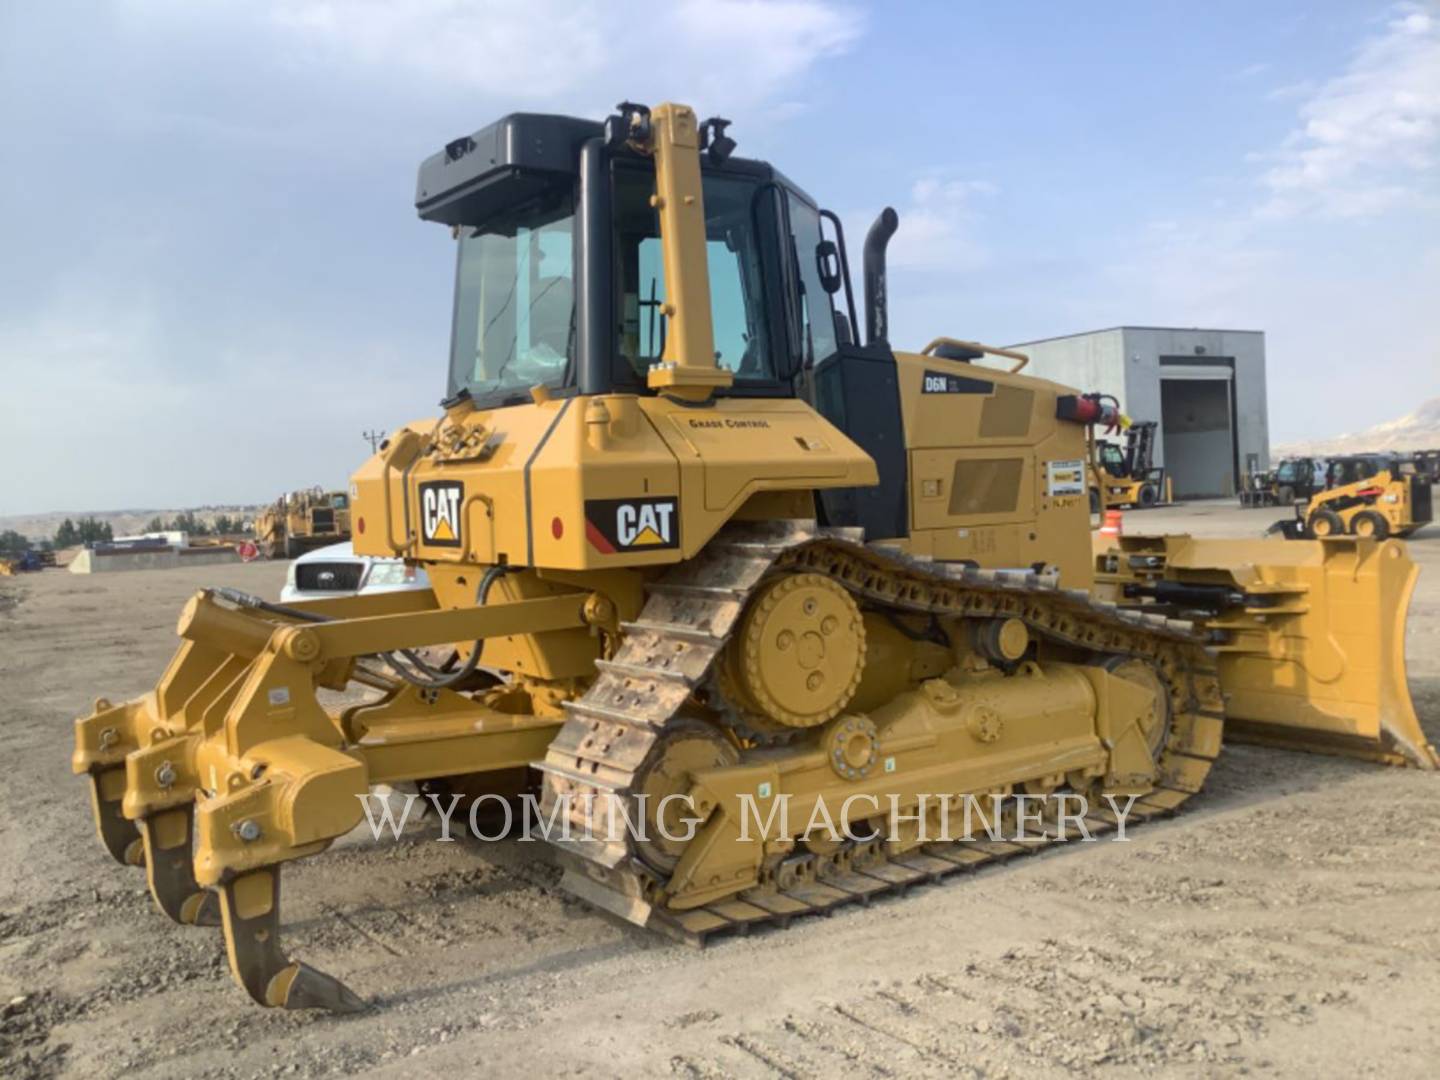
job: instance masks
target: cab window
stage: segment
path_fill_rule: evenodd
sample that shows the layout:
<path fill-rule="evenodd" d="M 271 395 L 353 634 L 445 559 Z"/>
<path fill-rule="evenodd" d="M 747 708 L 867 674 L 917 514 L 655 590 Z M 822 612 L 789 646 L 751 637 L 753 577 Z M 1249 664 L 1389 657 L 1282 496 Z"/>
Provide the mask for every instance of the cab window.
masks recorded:
<path fill-rule="evenodd" d="M 830 296 L 825 290 L 821 281 L 819 263 L 819 248 L 822 238 L 819 212 L 790 191 L 788 195 L 792 254 L 798 273 L 801 361 L 804 366 L 810 366 L 833 355 L 838 349 L 835 318 Z"/>
<path fill-rule="evenodd" d="M 756 185 L 747 179 L 710 175 L 703 179 L 707 238 L 706 251 L 716 363 L 734 373 L 737 382 L 775 380 L 776 374 L 768 336 L 760 249 L 751 208 Z M 620 352 L 640 379 L 663 354 L 668 324 L 663 309 L 667 299 L 658 218 L 649 201 L 654 189 L 653 171 L 639 168 L 617 168 L 615 176 L 614 209 L 617 229 L 616 244 Z"/>
<path fill-rule="evenodd" d="M 536 384 L 560 385 L 573 351 L 574 320 L 573 203 L 567 191 L 543 205 L 526 207 L 463 234 L 460 241 L 451 360 L 450 393 L 465 389 L 478 398 L 493 395 L 522 394 Z"/>

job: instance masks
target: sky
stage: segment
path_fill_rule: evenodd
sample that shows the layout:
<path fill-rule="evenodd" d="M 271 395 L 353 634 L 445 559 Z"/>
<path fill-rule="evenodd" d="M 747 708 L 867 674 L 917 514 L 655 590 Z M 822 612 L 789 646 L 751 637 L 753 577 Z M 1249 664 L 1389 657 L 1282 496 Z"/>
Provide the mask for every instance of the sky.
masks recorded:
<path fill-rule="evenodd" d="M 676 0 L 649 8 L 555 0 L 232 0 L 10 0 L 0 4 L 0 453 L 0 514 L 269 501 L 284 489 L 342 482 L 369 451 L 362 433 L 433 415 L 444 392 L 454 261 L 449 231 L 414 217 L 415 168 L 427 154 L 513 110 L 556 111 L 602 119 L 619 100 L 677 100 L 731 119 L 741 155 L 768 159 L 846 221 L 854 249 L 877 210 L 893 204 L 902 223 L 891 250 L 892 342 L 912 349 L 941 334 L 1002 344 L 1123 324 L 1260 329 L 1267 333 L 1271 438 L 1278 443 L 1368 427 L 1440 394 L 1440 2 L 1305 2 L 860 3 L 837 0 Z"/>

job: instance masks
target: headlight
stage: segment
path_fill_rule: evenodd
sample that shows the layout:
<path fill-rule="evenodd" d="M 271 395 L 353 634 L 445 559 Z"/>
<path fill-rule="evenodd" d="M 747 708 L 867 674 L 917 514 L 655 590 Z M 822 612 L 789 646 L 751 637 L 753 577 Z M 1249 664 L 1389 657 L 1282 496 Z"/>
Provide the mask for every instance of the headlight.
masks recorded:
<path fill-rule="evenodd" d="M 408 567 L 401 561 L 391 561 L 373 563 L 368 577 L 367 585 L 390 586 L 401 585 L 413 579 L 413 574 L 408 574 Z"/>
<path fill-rule="evenodd" d="M 293 588 L 296 583 L 296 564 L 293 560 L 287 568 L 286 577 L 286 585 Z"/>

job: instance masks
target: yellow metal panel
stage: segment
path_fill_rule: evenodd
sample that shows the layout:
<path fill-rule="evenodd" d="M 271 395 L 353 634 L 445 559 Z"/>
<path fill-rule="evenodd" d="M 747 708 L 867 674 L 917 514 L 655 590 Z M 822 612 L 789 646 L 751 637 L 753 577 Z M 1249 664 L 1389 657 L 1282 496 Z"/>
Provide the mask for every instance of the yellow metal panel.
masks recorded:
<path fill-rule="evenodd" d="M 805 402 L 789 399 L 723 398 L 702 407 L 688 407 L 667 398 L 606 395 L 452 415 L 427 430 L 415 424 L 354 474 L 358 553 L 407 556 L 422 562 L 489 565 L 499 562 L 566 570 L 663 565 L 691 556 L 757 493 L 875 484 L 878 478 L 873 460 Z M 613 500 L 633 500 L 637 508 L 659 507 L 678 524 L 679 541 L 624 549 L 597 544 L 586 507 Z M 452 484 L 459 525 L 443 543 L 427 543 L 423 492 L 434 483 Z M 481 432 L 489 454 L 455 458 L 424 451 L 427 446 L 447 447 L 452 430 L 462 442 Z"/>
<path fill-rule="evenodd" d="M 656 501 L 681 497 L 680 468 L 671 449 L 656 430 L 641 399 L 631 396 L 611 396 L 581 400 L 554 431 L 532 466 L 533 565 L 569 569 L 591 566 L 630 566 L 674 562 L 680 558 L 679 549 L 639 550 L 602 557 L 588 537 L 586 501 L 627 499 Z"/>
<path fill-rule="evenodd" d="M 838 486 L 833 481 L 844 480 L 846 486 L 876 483 L 878 478 L 872 461 L 856 445 L 802 401 L 789 400 L 726 399 L 710 409 L 680 409 L 663 402 L 671 428 L 667 435 L 673 444 L 679 442 L 704 464 L 702 510 L 729 515 L 754 491 Z M 686 511 L 695 509 L 687 489 Z"/>
<path fill-rule="evenodd" d="M 1050 494 L 1050 470 L 1085 459 L 1085 427 L 1056 418 L 1057 398 L 1075 391 L 1058 384 L 981 365 L 901 353 L 896 358 L 910 459 L 911 531 L 908 547 L 912 552 L 950 560 L 972 560 L 985 567 L 1021 567 L 1040 562 L 1058 567 L 1064 587 L 1089 588 L 1093 573 L 1088 551 L 1075 541 L 1089 533 L 1088 493 Z M 1013 482 L 1014 466 L 1000 464 L 1018 458 L 1024 462 Z M 938 374 L 950 389 L 936 393 L 933 384 Z"/>

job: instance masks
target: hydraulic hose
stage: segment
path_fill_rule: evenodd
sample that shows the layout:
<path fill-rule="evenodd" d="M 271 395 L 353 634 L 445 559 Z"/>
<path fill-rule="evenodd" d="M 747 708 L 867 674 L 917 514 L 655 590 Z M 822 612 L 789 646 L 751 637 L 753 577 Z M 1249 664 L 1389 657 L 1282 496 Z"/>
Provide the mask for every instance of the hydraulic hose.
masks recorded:
<path fill-rule="evenodd" d="M 413 651 L 406 649 L 395 651 L 380 654 L 381 658 L 393 672 L 408 683 L 421 689 L 432 690 L 448 689 L 466 679 L 476 670 L 484 645 L 484 638 L 475 640 L 469 657 L 458 669 L 448 670 L 456 662 L 453 656 L 439 668 L 432 667 Z M 477 587 L 476 604 L 483 607 L 487 601 L 488 593 L 494 582 L 516 568 L 497 565 L 487 569 Z"/>
<path fill-rule="evenodd" d="M 458 651 L 438 668 L 432 667 L 413 650 L 405 649 L 378 654 L 388 667 L 403 680 L 421 689 L 438 690 L 454 686 L 470 676 L 478 665 L 484 643 L 484 638 L 475 641 L 469 657 L 457 670 L 454 666 L 458 658 Z M 239 607 L 256 609 L 299 621 L 318 622 L 334 621 L 332 617 L 268 602 L 257 596 L 229 587 L 215 587 L 212 592 Z M 481 607 L 487 602 L 488 592 L 495 581 L 517 568 L 510 566 L 497 565 L 488 568 L 477 587 L 476 601 Z"/>

